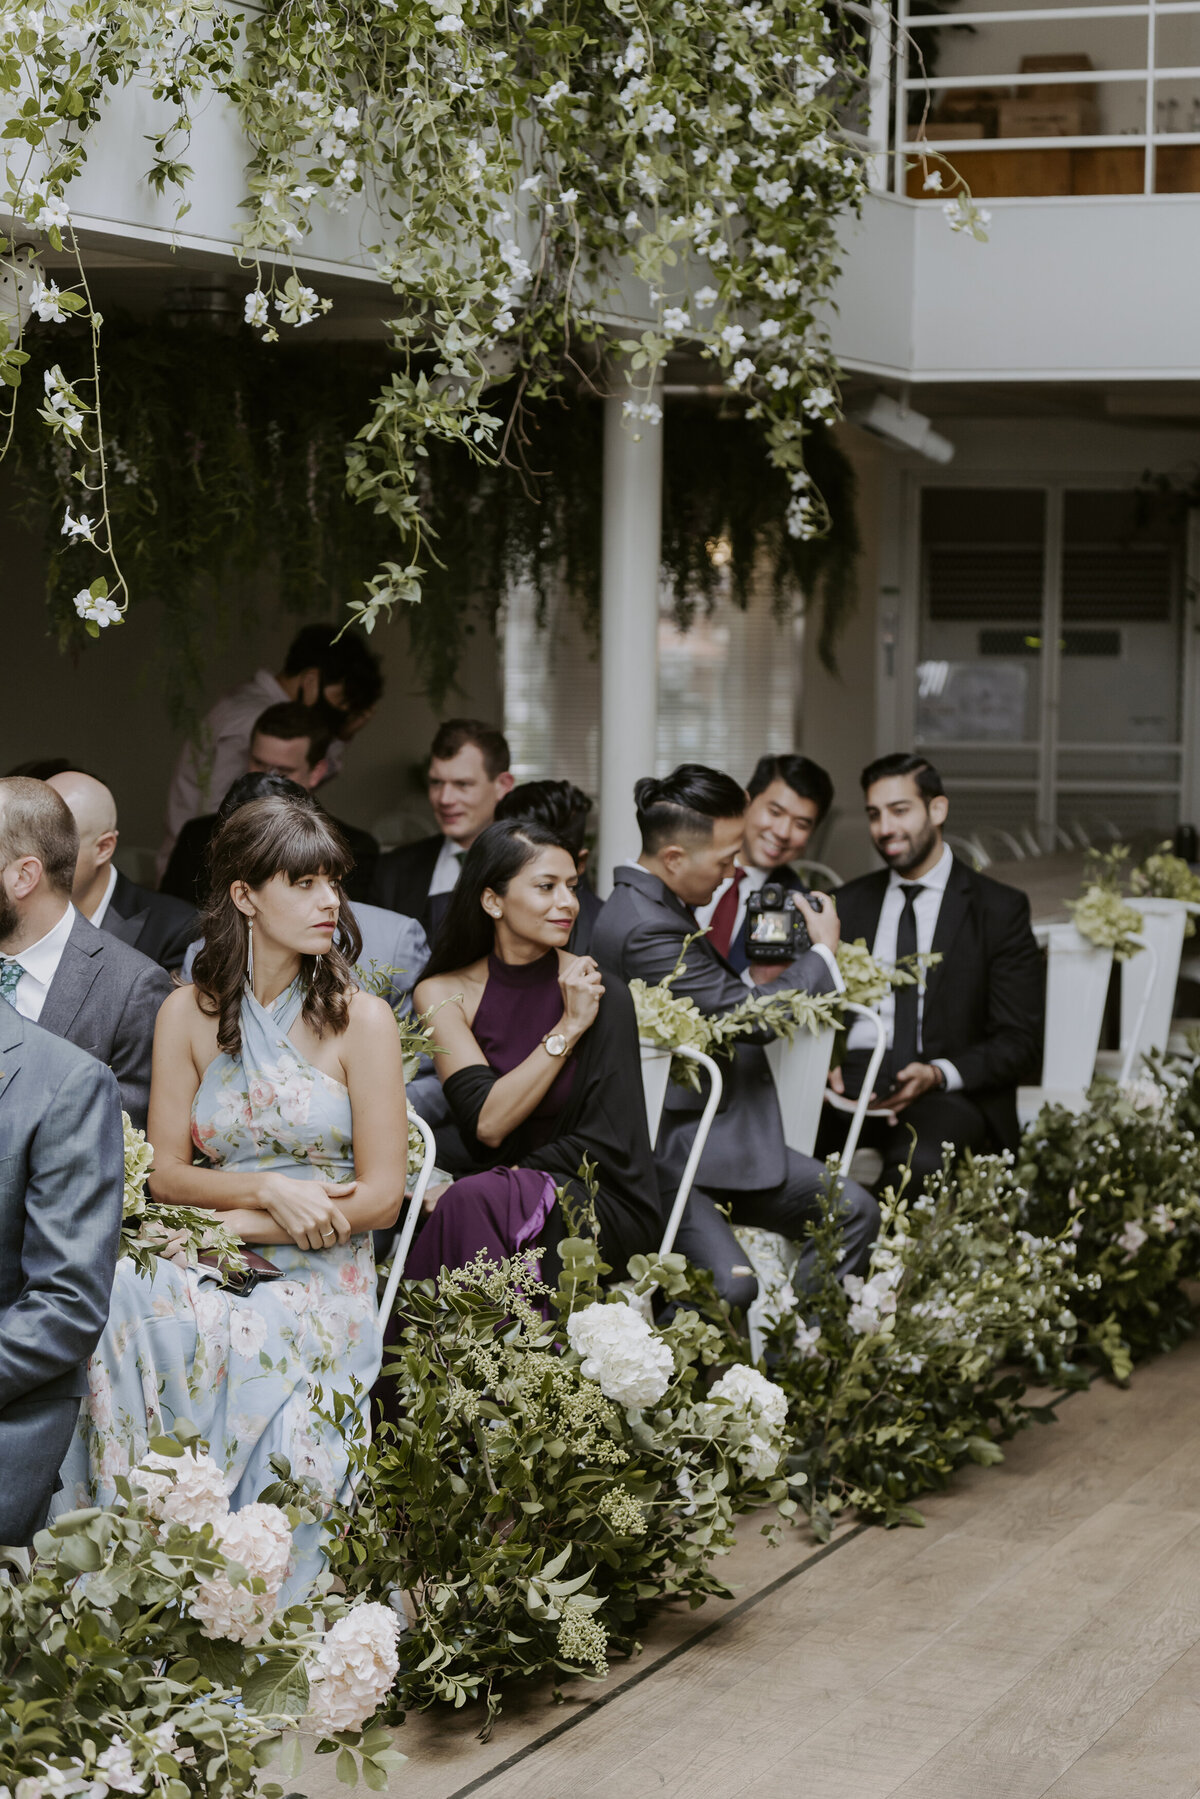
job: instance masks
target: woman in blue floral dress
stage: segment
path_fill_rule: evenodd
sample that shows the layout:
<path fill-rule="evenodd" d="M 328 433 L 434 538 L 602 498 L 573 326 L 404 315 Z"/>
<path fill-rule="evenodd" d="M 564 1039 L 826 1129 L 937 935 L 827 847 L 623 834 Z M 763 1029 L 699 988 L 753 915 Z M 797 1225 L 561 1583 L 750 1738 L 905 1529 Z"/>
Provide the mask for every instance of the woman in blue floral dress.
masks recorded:
<path fill-rule="evenodd" d="M 350 969 L 360 946 L 339 885 L 350 860 L 337 832 L 322 815 L 281 798 L 265 798 L 234 813 L 213 842 L 211 892 L 194 979 L 166 1000 L 156 1028 L 148 1136 L 154 1147 L 151 1197 L 207 1209 L 282 1272 L 243 1295 L 223 1286 L 216 1271 L 161 1262 L 149 1281 L 126 1259 L 118 1267 L 108 1325 L 90 1365 L 89 1385 L 59 1504 L 111 1498 L 113 1480 L 141 1458 L 149 1438 L 185 1417 L 199 1429 L 226 1471 L 234 1510 L 256 1499 L 273 1478 L 269 1457 L 280 1453 L 332 1497 L 344 1481 L 347 1458 L 344 1436 L 317 1414 L 331 1411 L 335 1393 L 371 1389 L 381 1355 L 371 1230 L 393 1224 L 403 1199 L 408 1149 L 402 1057 L 393 1015 L 384 1001 L 357 989 Z M 289 1597 L 305 1591 L 320 1568 L 318 1525 L 298 1530 Z"/>

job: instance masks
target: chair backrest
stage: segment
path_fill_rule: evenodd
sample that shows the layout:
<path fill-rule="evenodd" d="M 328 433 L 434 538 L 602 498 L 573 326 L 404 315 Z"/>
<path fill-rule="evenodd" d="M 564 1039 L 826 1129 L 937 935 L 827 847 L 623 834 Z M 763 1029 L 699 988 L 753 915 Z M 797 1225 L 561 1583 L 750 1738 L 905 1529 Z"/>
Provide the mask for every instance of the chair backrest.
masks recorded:
<path fill-rule="evenodd" d="M 640 1044 L 641 1068 L 651 1146 L 656 1146 L 670 1076 L 672 1052 L 642 1040 Z"/>
<path fill-rule="evenodd" d="M 1073 923 L 1039 925 L 1035 932 L 1048 951 L 1045 1042 L 1042 1075 L 1042 1088 L 1059 1091 L 1084 1092 L 1090 1085 L 1094 1073 L 1113 958 L 1112 951 L 1092 944 L 1080 934 Z"/>
<path fill-rule="evenodd" d="M 670 1051 L 644 1041 L 640 1045 L 643 1084 L 651 1144 L 656 1145 L 673 1055 L 695 1062 L 708 1077 L 709 1092 L 696 1129 L 676 1194 L 666 1221 L 659 1252 L 664 1255 L 670 1253 L 723 1092 L 723 1080 L 716 1062 L 708 1055 L 688 1047 Z"/>
<path fill-rule="evenodd" d="M 812 1155 L 815 1146 L 825 1088 L 836 1035 L 831 1028 L 814 1033 L 801 1029 L 790 1042 L 778 1037 L 766 1046 L 766 1055 L 775 1083 L 785 1141 L 788 1147 L 804 1155 Z"/>
<path fill-rule="evenodd" d="M 1139 897 L 1131 901 L 1144 919 L 1141 933 L 1158 957 L 1138 954 L 1121 965 L 1121 1049 L 1132 1054 L 1135 1063 L 1150 1050 L 1165 1050 L 1168 1041 L 1188 915 L 1200 909 L 1180 899 Z M 1145 1007 L 1140 1031 L 1136 1025 L 1144 1001 Z"/>

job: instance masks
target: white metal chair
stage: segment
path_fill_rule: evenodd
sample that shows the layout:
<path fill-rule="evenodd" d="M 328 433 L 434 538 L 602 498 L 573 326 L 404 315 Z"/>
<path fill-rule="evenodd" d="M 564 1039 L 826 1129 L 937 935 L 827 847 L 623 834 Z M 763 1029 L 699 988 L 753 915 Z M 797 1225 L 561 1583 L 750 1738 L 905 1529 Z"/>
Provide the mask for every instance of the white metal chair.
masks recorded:
<path fill-rule="evenodd" d="M 408 1201 L 407 1210 L 403 1210 L 388 1252 L 391 1265 L 379 1307 L 380 1330 L 384 1329 L 389 1321 L 406 1261 L 421 1214 L 424 1198 L 436 1161 L 436 1147 L 432 1130 L 411 1108 L 407 1117 L 417 1128 L 424 1143 L 424 1156 Z"/>
<path fill-rule="evenodd" d="M 827 1081 L 835 1034 L 831 1028 L 815 1033 L 799 1032 L 791 1042 L 778 1038 L 765 1049 L 776 1086 L 785 1142 L 800 1154 L 813 1154 L 823 1102 L 852 1114 L 846 1140 L 838 1159 L 839 1168 L 850 1171 L 865 1119 L 869 1114 L 869 1101 L 886 1048 L 886 1030 L 875 1011 L 848 1001 L 844 1009 L 868 1021 L 876 1032 L 876 1041 L 858 1099 L 853 1101 L 829 1093 Z M 781 1307 L 791 1305 L 790 1276 L 799 1252 L 798 1246 L 777 1233 L 745 1227 L 735 1232 L 759 1281 L 759 1295 L 749 1309 L 747 1318 L 753 1359 L 760 1357 L 765 1334 Z"/>
<path fill-rule="evenodd" d="M 806 876 L 814 874 L 830 883 L 831 890 L 835 891 L 845 884 L 843 878 L 827 864 L 813 859 L 800 858 L 795 865 L 799 872 Z"/>
<path fill-rule="evenodd" d="M 670 1253 L 693 1185 L 697 1169 L 722 1097 L 723 1080 L 715 1059 L 689 1046 L 669 1050 L 642 1039 L 640 1044 L 642 1076 L 651 1144 L 652 1149 L 657 1142 L 670 1074 L 671 1060 L 675 1055 L 694 1062 L 709 1074 L 709 1091 L 664 1231 L 659 1251 L 663 1255 Z"/>
<path fill-rule="evenodd" d="M 1113 959 L 1113 951 L 1090 943 L 1071 922 L 1035 925 L 1035 936 L 1047 950 L 1046 1025 L 1041 1085 L 1018 1089 L 1018 1115 L 1022 1126 L 1029 1124 L 1046 1103 L 1056 1103 L 1081 1112 L 1096 1069 L 1100 1037 Z M 1137 1057 L 1158 961 L 1157 952 L 1147 938 L 1139 934 L 1131 938 L 1148 958 L 1148 977 L 1117 1074 L 1122 1083 L 1130 1079 Z"/>
<path fill-rule="evenodd" d="M 1172 1046 L 1172 1016 L 1181 968 L 1185 933 L 1189 915 L 1200 913 L 1200 904 L 1175 899 L 1138 896 L 1131 902 L 1144 919 L 1141 935 L 1151 951 L 1130 958 L 1121 965 L 1121 1036 L 1119 1052 L 1100 1052 L 1097 1068 L 1127 1080 L 1150 1051 L 1163 1051 Z"/>

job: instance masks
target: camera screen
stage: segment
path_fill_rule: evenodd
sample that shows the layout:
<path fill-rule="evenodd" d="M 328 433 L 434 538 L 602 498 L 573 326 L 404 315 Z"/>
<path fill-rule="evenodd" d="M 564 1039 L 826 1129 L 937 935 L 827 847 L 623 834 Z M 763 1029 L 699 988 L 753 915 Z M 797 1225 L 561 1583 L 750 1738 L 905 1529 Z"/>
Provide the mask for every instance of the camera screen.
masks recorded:
<path fill-rule="evenodd" d="M 751 940 L 757 943 L 778 943 L 786 945 L 790 942 L 792 920 L 787 911 L 780 910 L 760 913 L 754 920 L 750 935 Z"/>

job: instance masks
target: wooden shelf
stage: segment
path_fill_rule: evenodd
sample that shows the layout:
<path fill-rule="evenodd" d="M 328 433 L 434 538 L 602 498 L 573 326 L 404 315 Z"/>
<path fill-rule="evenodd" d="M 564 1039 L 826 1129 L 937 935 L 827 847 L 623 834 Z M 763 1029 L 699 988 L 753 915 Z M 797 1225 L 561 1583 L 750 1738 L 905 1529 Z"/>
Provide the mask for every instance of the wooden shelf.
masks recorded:
<path fill-rule="evenodd" d="M 954 152 L 945 159 L 962 174 L 975 199 L 1142 193 L 1144 177 L 1144 151 L 1139 147 L 1055 148 L 1049 139 L 1045 149 L 985 149 Z M 1200 145 L 1159 145 L 1156 154 L 1156 193 L 1200 193 Z M 907 191 L 910 197 L 926 199 L 921 168 L 909 170 Z"/>

